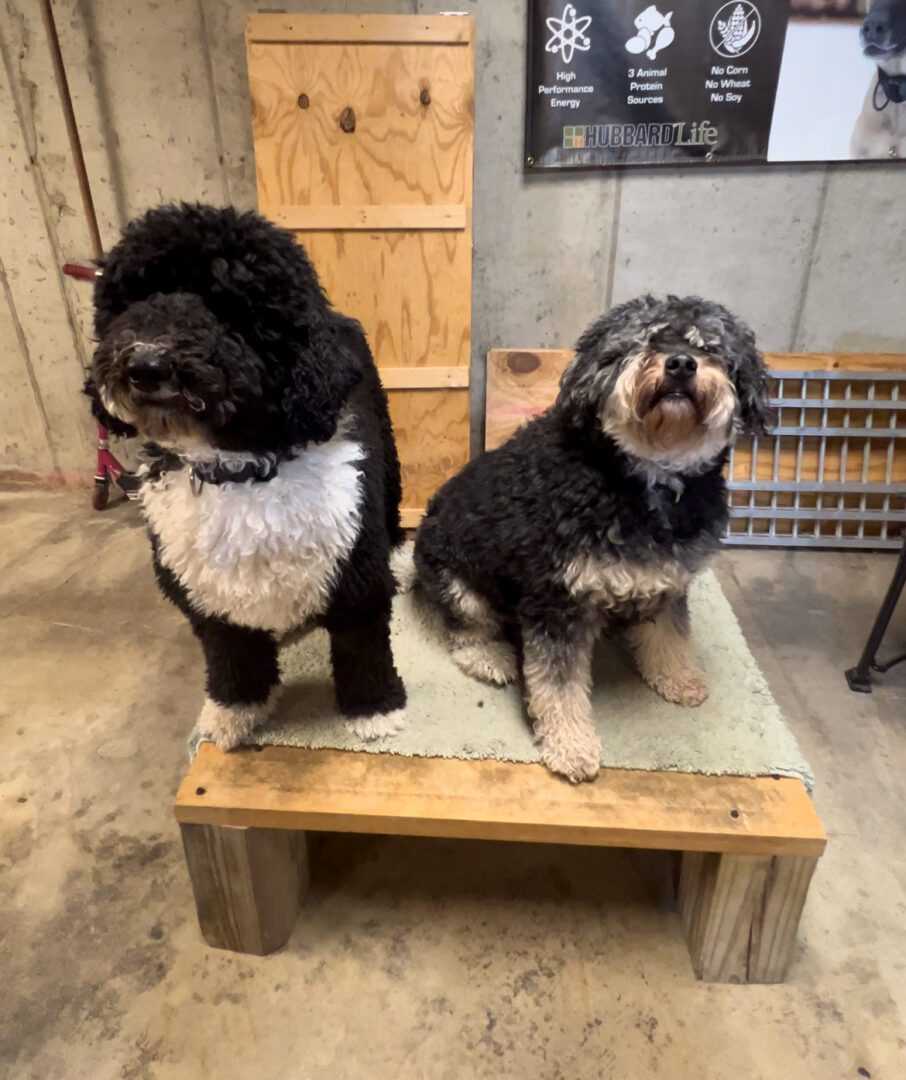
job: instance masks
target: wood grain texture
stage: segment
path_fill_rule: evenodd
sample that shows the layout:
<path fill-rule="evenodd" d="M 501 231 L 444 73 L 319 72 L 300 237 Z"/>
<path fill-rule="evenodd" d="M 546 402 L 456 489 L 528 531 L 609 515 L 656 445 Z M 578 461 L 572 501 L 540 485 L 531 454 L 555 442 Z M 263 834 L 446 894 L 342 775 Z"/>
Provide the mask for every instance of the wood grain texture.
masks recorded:
<path fill-rule="evenodd" d="M 824 830 L 802 784 L 795 779 L 744 778 L 605 769 L 594 783 L 573 786 L 551 775 L 541 766 L 478 760 L 411 758 L 395 755 L 274 747 L 256 751 L 243 748 L 225 755 L 208 743 L 201 746 L 178 792 L 174 810 L 179 821 L 205 824 L 526 841 L 772 855 L 776 854 L 819 855 L 827 842 Z"/>
<path fill-rule="evenodd" d="M 683 855 L 680 877 L 679 906 L 695 972 L 705 982 L 774 983 L 783 981 L 795 942 L 800 917 L 817 858 L 789 855 L 774 857 L 696 852 L 688 852 Z"/>
<path fill-rule="evenodd" d="M 410 232 L 301 232 L 297 234 L 318 269 L 324 287 L 336 307 L 358 319 L 366 330 L 378 366 L 468 365 L 470 357 L 470 285 L 471 240 L 465 231 L 428 231 Z"/>
<path fill-rule="evenodd" d="M 334 205 L 471 205 L 473 114 L 472 49 L 428 44 L 394 45 L 367 44 L 261 45 L 250 43 L 248 55 L 259 207 Z M 344 131 L 339 120 L 346 108 L 352 108 L 357 123 L 352 133 Z M 429 93 L 430 104 L 422 105 L 422 91 Z M 307 97 L 307 107 L 298 105 L 301 93 Z"/>
<path fill-rule="evenodd" d="M 560 377 L 574 354 L 572 350 L 542 349 L 528 350 L 506 349 L 491 349 L 488 355 L 487 370 L 485 449 L 493 449 L 501 445 L 521 426 L 547 409 L 556 398 Z"/>
<path fill-rule="evenodd" d="M 469 17 L 379 16 L 249 16 L 247 38 L 259 209 L 293 231 L 308 252 L 335 307 L 359 319 L 367 333 L 379 368 L 393 370 L 386 379 L 403 470 L 405 519 L 416 521 L 435 489 L 468 459 L 469 433 L 467 381 L 449 372 L 467 368 L 470 363 L 474 45 Z M 445 376 L 405 379 L 400 368 L 444 368 Z"/>
<path fill-rule="evenodd" d="M 272 13 L 254 13 L 247 16 L 246 35 L 248 42 L 282 42 L 329 43 L 336 42 L 387 43 L 432 42 L 438 44 L 466 45 L 470 42 L 472 34 L 472 20 L 467 16 L 400 16 L 390 15 L 378 16 L 330 15 L 299 15 Z"/>
<path fill-rule="evenodd" d="M 412 510 L 421 515 L 430 498 L 445 480 L 459 471 L 468 461 L 469 394 L 467 389 L 450 388 L 446 390 L 399 390 L 388 393 L 390 412 L 400 459 L 403 466 L 403 511 Z"/>
<path fill-rule="evenodd" d="M 182 824 L 181 832 L 201 930 L 206 943 L 214 947 L 258 955 L 267 955 L 284 945 L 293 928 L 302 895 L 308 884 L 307 852 L 304 834 L 245 827 L 217 827 L 201 824 Z"/>
<path fill-rule="evenodd" d="M 844 353 L 831 354 L 819 353 L 792 353 L 770 352 L 764 355 L 768 366 L 775 370 L 801 370 L 814 371 L 818 370 L 837 371 L 906 371 L 906 357 L 902 354 Z"/>
<path fill-rule="evenodd" d="M 468 366 L 440 366 L 433 365 L 418 367 L 381 367 L 380 372 L 381 381 L 385 389 L 468 388 L 470 380 L 470 370 Z"/>
<path fill-rule="evenodd" d="M 408 529 L 412 530 L 417 529 L 424 515 L 424 511 L 420 509 L 407 509 L 403 508 L 400 512 L 401 525 L 404 529 Z"/>
<path fill-rule="evenodd" d="M 767 877 L 765 895 L 757 918 L 753 922 L 749 954 L 748 981 L 758 983 L 778 983 L 785 979 L 796 940 L 800 918 L 817 862 L 816 857 L 778 856 L 772 859 Z"/>
<path fill-rule="evenodd" d="M 695 974 L 704 981 L 744 983 L 748 981 L 748 955 L 752 924 L 765 887 L 771 858 L 696 852 L 684 854 L 680 873 L 679 906 Z"/>

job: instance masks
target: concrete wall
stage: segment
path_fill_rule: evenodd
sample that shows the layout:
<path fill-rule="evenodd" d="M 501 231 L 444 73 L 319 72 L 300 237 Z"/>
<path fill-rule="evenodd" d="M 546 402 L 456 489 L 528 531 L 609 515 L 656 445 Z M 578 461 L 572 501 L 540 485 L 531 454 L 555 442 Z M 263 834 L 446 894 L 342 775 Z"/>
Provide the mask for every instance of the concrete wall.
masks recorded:
<path fill-rule="evenodd" d="M 474 13 L 478 28 L 473 354 L 475 416 L 482 414 L 483 358 L 489 347 L 569 345 L 599 311 L 642 290 L 697 291 L 728 304 L 753 325 L 766 349 L 906 351 L 903 258 L 903 166 L 728 169 L 523 177 L 522 167 L 525 0 L 384 0 L 286 5 L 314 11 L 426 12 L 453 8 Z M 131 216 L 163 200 L 188 198 L 253 207 L 255 196 L 243 35 L 244 14 L 263 5 L 233 0 L 55 0 L 54 6 L 106 245 Z M 0 16 L 3 70 L 0 80 L 0 293 L 0 467 L 75 478 L 91 471 L 91 425 L 78 392 L 89 351 L 90 289 L 60 276 L 61 262 L 86 257 L 89 247 L 36 0 L 6 0 Z"/>

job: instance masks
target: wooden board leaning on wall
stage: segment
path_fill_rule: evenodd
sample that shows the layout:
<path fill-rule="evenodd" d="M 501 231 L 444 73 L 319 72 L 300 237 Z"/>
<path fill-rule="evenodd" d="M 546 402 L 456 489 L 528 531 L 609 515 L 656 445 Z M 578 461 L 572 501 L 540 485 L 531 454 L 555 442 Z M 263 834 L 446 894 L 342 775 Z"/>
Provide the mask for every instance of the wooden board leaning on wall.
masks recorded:
<path fill-rule="evenodd" d="M 312 259 L 335 307 L 359 319 L 367 332 L 388 396 L 404 473 L 403 524 L 416 525 L 431 494 L 468 460 L 471 291 L 474 32 L 469 16 L 332 16 L 256 14 L 247 19 L 247 45 L 259 206 L 262 213 L 295 233 Z"/>

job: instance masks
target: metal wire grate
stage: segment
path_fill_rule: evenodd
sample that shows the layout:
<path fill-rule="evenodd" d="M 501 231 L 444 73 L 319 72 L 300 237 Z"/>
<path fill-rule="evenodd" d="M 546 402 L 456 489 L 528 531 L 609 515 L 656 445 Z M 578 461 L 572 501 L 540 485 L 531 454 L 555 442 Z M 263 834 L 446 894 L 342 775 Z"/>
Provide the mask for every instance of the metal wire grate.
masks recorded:
<path fill-rule="evenodd" d="M 739 443 L 731 450 L 728 471 L 731 522 L 724 542 L 734 545 L 791 546 L 841 548 L 899 549 L 906 520 L 906 372 L 875 371 L 773 370 L 772 403 L 777 413 L 777 426 L 766 436 Z"/>

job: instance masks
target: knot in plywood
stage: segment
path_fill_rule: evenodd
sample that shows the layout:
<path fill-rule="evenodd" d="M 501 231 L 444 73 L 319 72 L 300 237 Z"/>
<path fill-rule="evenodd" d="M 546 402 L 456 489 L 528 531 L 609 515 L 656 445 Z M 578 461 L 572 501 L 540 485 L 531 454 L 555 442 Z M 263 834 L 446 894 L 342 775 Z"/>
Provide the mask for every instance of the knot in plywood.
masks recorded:
<path fill-rule="evenodd" d="M 536 370 L 540 365 L 540 361 L 537 355 L 530 352 L 511 352 L 507 358 L 507 366 L 514 374 L 528 374 Z"/>

